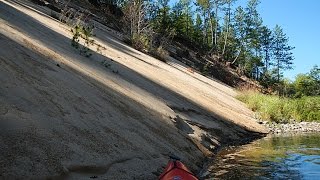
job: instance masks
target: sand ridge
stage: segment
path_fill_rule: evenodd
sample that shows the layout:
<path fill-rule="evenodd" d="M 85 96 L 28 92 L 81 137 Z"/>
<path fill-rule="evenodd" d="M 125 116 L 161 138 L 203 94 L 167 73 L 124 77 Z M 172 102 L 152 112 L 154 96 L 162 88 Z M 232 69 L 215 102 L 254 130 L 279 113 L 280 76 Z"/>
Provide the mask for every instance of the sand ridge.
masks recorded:
<path fill-rule="evenodd" d="M 265 129 L 254 121 L 253 113 L 234 97 L 237 93 L 234 89 L 195 73 L 191 73 L 174 61 L 167 64 L 131 48 L 123 43 L 106 27 L 96 22 L 95 42 L 106 48 L 98 53 L 93 45 L 93 55 L 89 58 L 83 57 L 70 45 L 71 33 L 69 27 L 48 16 L 50 10 L 35 5 L 28 1 L 2 0 L 0 4 L 0 147 L 0 178 L 17 178 L 21 177 L 38 178 L 51 177 L 55 178 L 78 179 L 94 176 L 104 179 L 155 179 L 161 172 L 166 163 L 169 154 L 177 154 L 194 171 L 199 170 L 205 155 L 212 155 L 211 151 L 222 144 L 233 141 L 240 141 L 256 133 L 266 133 Z M 104 66 L 108 62 L 108 67 Z"/>

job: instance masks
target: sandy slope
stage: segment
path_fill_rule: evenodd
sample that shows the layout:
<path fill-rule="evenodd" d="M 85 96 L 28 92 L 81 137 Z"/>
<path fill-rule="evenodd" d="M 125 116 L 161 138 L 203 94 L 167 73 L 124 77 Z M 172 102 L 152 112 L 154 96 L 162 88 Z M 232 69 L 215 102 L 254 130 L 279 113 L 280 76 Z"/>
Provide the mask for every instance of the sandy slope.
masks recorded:
<path fill-rule="evenodd" d="M 175 61 L 166 64 L 122 44 L 109 29 L 96 22 L 95 41 L 107 49 L 98 52 L 94 51 L 90 58 L 82 57 L 70 44 L 70 28 L 48 16 L 49 9 L 36 6 L 28 1 L 0 0 L 0 170 L 0 178 L 21 177 L 39 178 L 50 177 L 76 179 L 94 176 L 111 179 L 154 179 L 160 174 L 169 154 L 177 154 L 193 170 L 198 170 L 205 155 L 211 155 L 211 150 L 223 143 L 240 141 L 257 133 L 266 133 L 265 129 L 255 122 L 250 111 L 234 98 L 236 90 L 195 73 L 191 73 Z M 108 64 L 107 68 L 101 63 Z"/>

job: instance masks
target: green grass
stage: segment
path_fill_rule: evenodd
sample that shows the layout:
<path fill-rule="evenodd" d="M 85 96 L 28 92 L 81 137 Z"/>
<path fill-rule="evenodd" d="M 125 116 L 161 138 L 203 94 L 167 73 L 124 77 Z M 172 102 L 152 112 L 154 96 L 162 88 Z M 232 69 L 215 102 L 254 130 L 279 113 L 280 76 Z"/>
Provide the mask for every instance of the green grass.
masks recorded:
<path fill-rule="evenodd" d="M 260 93 L 254 92 L 243 92 L 236 98 L 247 104 L 249 108 L 256 112 L 259 118 L 263 120 L 273 121 L 280 123 L 285 123 L 290 121 L 291 118 L 297 121 L 316 121 L 320 122 L 320 96 L 307 97 L 303 97 L 298 99 L 293 99 L 280 97 L 272 95 L 265 95 Z"/>

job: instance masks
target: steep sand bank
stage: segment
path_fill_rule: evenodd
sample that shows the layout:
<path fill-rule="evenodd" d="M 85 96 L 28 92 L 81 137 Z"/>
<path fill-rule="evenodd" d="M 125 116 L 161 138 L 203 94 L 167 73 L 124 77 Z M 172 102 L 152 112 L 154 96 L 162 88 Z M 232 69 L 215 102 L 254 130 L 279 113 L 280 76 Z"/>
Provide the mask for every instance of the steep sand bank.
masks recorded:
<path fill-rule="evenodd" d="M 191 73 L 174 62 L 166 64 L 131 48 L 121 42 L 103 25 L 96 23 L 95 42 L 106 48 L 98 53 L 94 51 L 90 58 L 82 57 L 70 44 L 71 35 L 70 28 L 47 15 L 51 10 L 33 4 L 28 1 L 2 0 L 0 4 L 0 171 L 0 178 L 22 177 L 37 178 L 51 177 L 76 179 L 94 176 L 110 179 L 154 179 L 160 174 L 169 154 L 176 154 L 194 171 L 199 170 L 205 155 L 211 155 L 213 150 L 222 144 L 241 141 L 259 133 L 266 133 L 265 128 L 254 121 L 252 112 L 233 97 L 237 94 L 234 89 L 206 78 L 196 73 Z M 109 63 L 107 68 L 102 63 Z"/>

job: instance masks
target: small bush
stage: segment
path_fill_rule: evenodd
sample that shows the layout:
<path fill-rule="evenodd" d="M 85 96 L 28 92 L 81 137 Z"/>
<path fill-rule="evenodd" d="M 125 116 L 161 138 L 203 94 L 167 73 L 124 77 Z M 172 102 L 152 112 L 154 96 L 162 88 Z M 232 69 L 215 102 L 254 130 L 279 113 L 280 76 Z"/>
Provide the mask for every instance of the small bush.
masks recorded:
<path fill-rule="evenodd" d="M 147 36 L 142 34 L 140 35 L 135 34 L 135 36 L 134 34 L 131 40 L 131 45 L 136 49 L 140 51 L 147 51 L 145 50 L 149 49 L 150 45 L 150 41 L 148 37 Z"/>
<path fill-rule="evenodd" d="M 72 34 L 73 32 L 73 37 L 71 41 L 71 45 L 77 49 L 79 49 L 80 54 L 87 57 L 89 57 L 93 54 L 90 51 L 89 46 L 93 44 L 94 44 L 94 40 L 90 38 L 93 36 L 93 26 L 86 26 L 76 25 L 75 27 L 71 29 Z M 80 42 L 80 38 L 84 40 L 84 44 L 81 46 Z"/>
<path fill-rule="evenodd" d="M 320 96 L 314 97 L 304 97 L 297 99 L 284 98 L 272 95 L 265 95 L 260 93 L 254 92 L 243 92 L 236 98 L 247 104 L 249 108 L 257 113 L 259 118 L 280 123 L 286 123 L 293 119 L 297 121 L 320 121 Z"/>
<path fill-rule="evenodd" d="M 79 43 L 81 35 L 81 30 L 80 26 L 76 25 L 78 26 L 75 26 L 75 27 L 71 29 L 71 31 L 73 34 L 73 35 L 72 39 L 71 44 L 74 48 L 78 49 L 80 45 Z"/>
<path fill-rule="evenodd" d="M 205 75 L 207 75 L 205 76 L 209 75 L 209 70 L 211 65 L 208 61 L 208 63 L 206 63 L 203 67 L 201 72 Z"/>

